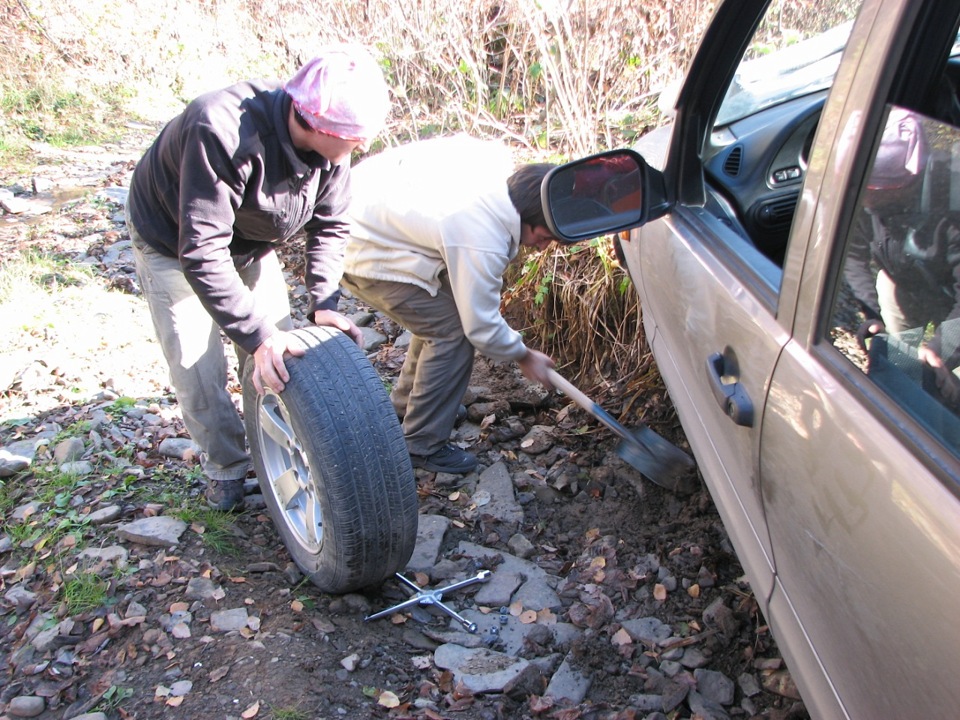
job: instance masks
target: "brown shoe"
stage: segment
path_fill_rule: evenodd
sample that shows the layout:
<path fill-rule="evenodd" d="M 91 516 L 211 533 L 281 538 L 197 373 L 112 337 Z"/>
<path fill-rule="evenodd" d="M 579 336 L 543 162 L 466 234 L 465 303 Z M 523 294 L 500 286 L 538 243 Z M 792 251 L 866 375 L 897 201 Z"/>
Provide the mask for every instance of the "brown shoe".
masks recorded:
<path fill-rule="evenodd" d="M 206 502 L 213 508 L 223 512 L 240 511 L 244 506 L 244 479 L 222 480 L 208 479 L 205 494 Z"/>

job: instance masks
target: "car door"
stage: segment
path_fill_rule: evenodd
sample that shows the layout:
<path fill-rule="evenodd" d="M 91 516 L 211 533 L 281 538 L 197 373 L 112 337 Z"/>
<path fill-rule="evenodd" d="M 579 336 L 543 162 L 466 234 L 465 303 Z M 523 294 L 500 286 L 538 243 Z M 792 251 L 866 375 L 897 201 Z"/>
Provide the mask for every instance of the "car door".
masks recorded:
<path fill-rule="evenodd" d="M 790 337 L 793 300 L 783 274 L 796 273 L 803 254 L 797 251 L 782 268 L 782 251 L 766 253 L 735 218 L 744 211 L 723 212 L 728 197 L 705 179 L 705 164 L 717 162 L 730 190 L 745 192 L 744 204 L 762 208 L 785 202 L 792 209 L 803 179 L 802 174 L 775 188 L 766 179 L 767 164 L 754 161 L 753 154 L 761 147 L 766 151 L 788 140 L 766 137 L 757 115 L 716 127 L 712 120 L 738 87 L 749 93 L 738 69 L 762 32 L 770 35 L 782 10 L 781 2 L 723 2 L 709 25 L 678 96 L 676 118 L 663 169 L 668 189 L 676 195 L 669 214 L 632 232 L 623 249 L 628 268 L 641 297 L 646 335 L 700 468 L 763 609 L 773 589 L 775 565 L 758 464 L 763 408 L 776 362 Z M 822 105 L 825 89 L 809 98 L 784 130 L 790 137 L 806 131 Z M 657 138 L 642 140 L 636 148 L 651 164 L 658 154 Z M 728 171 L 734 158 L 739 156 L 743 173 L 735 177 Z M 762 114 L 771 123 L 781 111 L 774 106 Z M 769 197 L 761 197 L 749 187 L 760 187 Z"/>
<path fill-rule="evenodd" d="M 950 273 L 941 288 L 936 264 L 923 267 L 915 292 L 900 278 L 890 294 L 890 273 L 905 279 L 904 269 L 887 270 L 889 246 L 901 237 L 925 243 L 923 228 L 956 224 L 960 207 L 960 129 L 957 118 L 934 117 L 940 103 L 931 101 L 945 73 L 944 58 L 957 33 L 958 9 L 955 2 L 867 2 L 851 40 L 864 54 L 847 81 L 844 96 L 831 97 L 827 109 L 833 132 L 820 131 L 793 232 L 808 239 L 797 281 L 792 333 L 772 376 L 759 439 L 761 487 L 777 572 L 767 614 L 813 715 L 822 717 L 913 718 L 954 717 L 960 697 L 955 678 L 960 652 L 952 629 L 960 590 L 960 522 L 957 405 L 944 397 L 917 353 L 950 324 L 932 310 L 952 291 Z M 856 336 L 872 315 L 861 288 L 902 304 L 908 292 L 917 296 L 924 315 L 917 328 L 894 331 L 884 309 L 885 331 L 859 346 Z M 885 167 L 897 154 L 890 137 L 907 149 L 899 163 L 913 179 L 898 181 Z M 859 257 L 861 227 L 885 254 Z M 857 267 L 871 273 L 865 286 L 851 272 Z M 897 191 L 896 206 L 876 196 Z M 897 255 L 916 271 L 916 257 Z"/>
<path fill-rule="evenodd" d="M 771 496 L 760 460 L 766 451 L 764 425 L 776 368 L 791 340 L 808 243 L 818 241 L 809 218 L 820 188 L 808 177 L 827 161 L 821 154 L 835 131 L 835 117 L 852 83 L 864 49 L 861 43 L 845 43 L 857 17 L 857 38 L 872 24 L 881 4 L 868 0 L 836 9 L 828 39 L 838 43 L 830 58 L 829 84 L 801 89 L 752 108 L 748 116 L 727 118 L 727 108 L 751 94 L 750 85 L 767 83 L 767 70 L 741 59 L 763 43 L 783 43 L 774 36 L 786 3 L 743 2 L 722 4 L 703 40 L 678 99 L 675 124 L 664 167 L 666 182 L 676 196 L 669 214 L 633 232 L 623 248 L 628 267 L 640 293 L 647 337 L 709 489 L 751 582 L 751 586 L 811 710 L 823 718 L 843 714 L 833 688 L 802 640 L 802 628 L 772 612 L 774 599 L 790 604 L 777 585 L 776 525 L 764 508 Z M 789 53 L 802 57 L 806 47 L 788 48 L 777 63 L 786 67 L 796 60 Z M 798 473 L 782 468 L 793 483 Z M 804 452 L 815 455 L 821 451 L 809 445 Z M 642 141 L 637 150 L 650 160 Z"/>

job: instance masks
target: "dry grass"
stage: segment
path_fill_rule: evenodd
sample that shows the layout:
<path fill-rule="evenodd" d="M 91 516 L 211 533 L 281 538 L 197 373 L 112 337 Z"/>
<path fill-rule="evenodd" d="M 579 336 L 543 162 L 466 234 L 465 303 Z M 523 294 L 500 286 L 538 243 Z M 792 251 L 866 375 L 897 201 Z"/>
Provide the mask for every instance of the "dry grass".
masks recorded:
<path fill-rule="evenodd" d="M 30 88 L 51 88 L 52 98 L 70 97 L 77 109 L 56 115 L 55 127 L 83 120 L 124 98 L 130 118 L 163 122 L 197 94 L 246 77 L 286 77 L 326 42 L 364 42 L 379 56 L 396 101 L 383 142 L 388 145 L 455 130 L 508 141 L 520 160 L 558 160 L 627 144 L 660 122 L 654 102 L 661 88 L 681 76 L 712 13 L 714 0 L 668 0 L 648 4 L 614 0 L 347 0 L 323 4 L 308 0 L 122 0 L 114 4 L 81 0 L 0 0 L 0 90 L 5 102 Z M 506 295 L 512 322 L 525 329 L 531 344 L 553 354 L 574 378 L 598 384 L 605 377 L 645 377 L 649 363 L 641 331 L 636 294 L 613 259 L 608 239 L 574 254 L 564 250 L 534 258 Z M 771 17 L 778 29 L 792 26 L 804 15 L 823 12 L 806 0 L 777 0 L 779 8 Z M 27 119 L 19 110 L 0 117 L 0 154 L 10 147 Z M 842 12 L 845 0 L 829 12 Z"/>

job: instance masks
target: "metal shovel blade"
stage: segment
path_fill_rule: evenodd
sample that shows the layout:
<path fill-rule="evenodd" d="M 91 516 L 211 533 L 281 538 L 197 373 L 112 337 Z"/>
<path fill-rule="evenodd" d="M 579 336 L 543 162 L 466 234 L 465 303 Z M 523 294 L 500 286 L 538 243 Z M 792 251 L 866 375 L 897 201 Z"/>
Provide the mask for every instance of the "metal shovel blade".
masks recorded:
<path fill-rule="evenodd" d="M 669 490 L 687 494 L 695 491 L 699 486 L 698 480 L 691 472 L 695 465 L 693 460 L 688 454 L 644 425 L 631 433 L 608 413 L 555 371 L 549 370 L 549 376 L 552 384 L 602 423 L 615 432 L 621 439 L 617 449 L 618 456 L 656 484 Z"/>
<path fill-rule="evenodd" d="M 628 434 L 632 436 L 630 439 L 622 438 L 616 449 L 617 455 L 657 485 L 678 493 L 689 494 L 697 490 L 700 482 L 693 473 L 694 463 L 689 455 L 650 429 L 645 426 Z"/>

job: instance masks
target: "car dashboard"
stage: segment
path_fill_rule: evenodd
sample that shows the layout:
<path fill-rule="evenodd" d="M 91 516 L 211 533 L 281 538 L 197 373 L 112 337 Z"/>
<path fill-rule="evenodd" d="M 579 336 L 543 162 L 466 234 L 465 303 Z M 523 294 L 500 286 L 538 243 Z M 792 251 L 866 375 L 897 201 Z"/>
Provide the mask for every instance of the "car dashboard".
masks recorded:
<path fill-rule="evenodd" d="M 778 264 L 782 265 L 791 225 L 805 174 L 814 137 L 827 92 L 826 90 L 770 107 L 721 127 L 716 127 L 710 136 L 704 157 L 704 168 L 709 189 L 707 209 L 754 245 L 765 255 Z"/>

